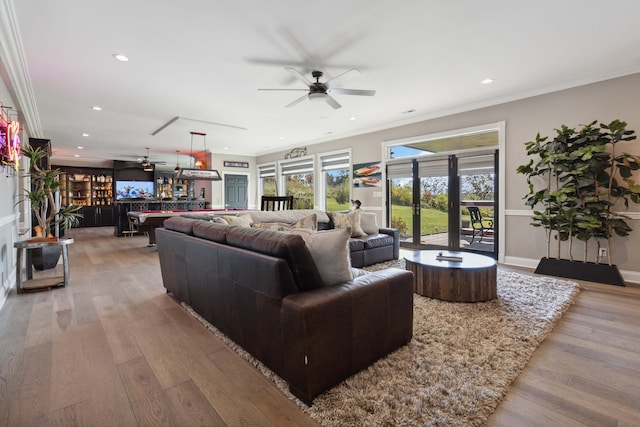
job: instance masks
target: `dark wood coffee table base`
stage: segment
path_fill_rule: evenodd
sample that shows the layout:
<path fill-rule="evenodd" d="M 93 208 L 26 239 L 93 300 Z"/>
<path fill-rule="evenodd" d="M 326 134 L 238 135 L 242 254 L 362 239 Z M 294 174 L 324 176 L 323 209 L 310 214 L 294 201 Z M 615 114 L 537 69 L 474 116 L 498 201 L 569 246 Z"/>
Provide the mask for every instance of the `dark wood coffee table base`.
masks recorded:
<path fill-rule="evenodd" d="M 414 272 L 414 291 L 421 295 L 442 300 L 456 302 L 478 302 L 491 300 L 497 297 L 497 263 L 492 258 L 471 253 L 453 252 L 445 252 L 445 254 L 455 254 L 463 257 L 463 262 L 437 261 L 435 258 L 440 251 L 421 251 L 412 256 L 405 257 L 406 263 L 406 269 Z"/>

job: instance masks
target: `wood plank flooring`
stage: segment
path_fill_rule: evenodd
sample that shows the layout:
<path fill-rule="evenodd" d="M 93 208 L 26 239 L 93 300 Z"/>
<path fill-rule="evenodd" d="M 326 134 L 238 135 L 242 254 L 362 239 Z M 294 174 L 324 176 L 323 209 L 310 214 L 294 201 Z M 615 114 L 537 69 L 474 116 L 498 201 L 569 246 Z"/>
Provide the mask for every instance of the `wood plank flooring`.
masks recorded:
<path fill-rule="evenodd" d="M 311 426 L 318 425 L 257 372 L 184 311 L 163 289 L 156 250 L 146 247 L 145 237 L 114 238 L 111 228 L 72 229 L 76 242 L 70 246 L 71 286 L 50 291 L 17 295 L 12 292 L 0 313 L 0 426 L 30 426 L 37 425 L 86 426 L 201 425 Z M 536 353 L 489 421 L 489 426 L 564 426 L 594 425 L 640 426 L 640 289 L 596 285 L 582 282 L 585 289 Z"/>
<path fill-rule="evenodd" d="M 250 365 L 239 357 L 183 310 L 163 289 L 156 250 L 146 247 L 146 237 L 114 238 L 112 228 L 72 229 L 76 242 L 70 247 L 71 281 L 69 287 L 34 293 L 11 294 L 0 312 L 0 426 L 146 426 L 150 425 L 201 426 L 317 426 L 314 422 Z M 51 271 L 34 274 L 55 274 Z"/>

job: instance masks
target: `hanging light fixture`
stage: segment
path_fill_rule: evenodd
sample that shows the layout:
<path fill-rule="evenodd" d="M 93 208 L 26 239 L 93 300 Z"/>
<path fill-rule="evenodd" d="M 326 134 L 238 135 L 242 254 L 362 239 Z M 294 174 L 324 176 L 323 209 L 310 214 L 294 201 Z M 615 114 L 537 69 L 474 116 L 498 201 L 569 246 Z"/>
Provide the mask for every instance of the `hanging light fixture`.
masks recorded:
<path fill-rule="evenodd" d="M 176 155 L 177 159 L 176 166 L 174 170 L 174 172 L 178 173 L 179 172 L 181 168 L 179 162 L 179 150 L 176 150 Z"/>
<path fill-rule="evenodd" d="M 189 168 L 182 168 L 177 172 L 176 177 L 177 179 L 196 180 L 206 180 L 217 181 L 222 180 L 219 171 L 212 169 L 206 169 L 206 165 L 202 164 L 203 169 L 197 168 L 198 164 L 196 163 L 195 167 L 190 165 L 193 160 L 193 140 L 194 136 L 203 136 L 204 152 L 206 156 L 206 134 L 204 133 L 191 131 L 191 159 Z"/>
<path fill-rule="evenodd" d="M 149 147 L 146 147 L 147 153 L 142 163 L 143 169 L 146 172 L 151 172 L 154 170 L 153 166 L 149 160 Z"/>

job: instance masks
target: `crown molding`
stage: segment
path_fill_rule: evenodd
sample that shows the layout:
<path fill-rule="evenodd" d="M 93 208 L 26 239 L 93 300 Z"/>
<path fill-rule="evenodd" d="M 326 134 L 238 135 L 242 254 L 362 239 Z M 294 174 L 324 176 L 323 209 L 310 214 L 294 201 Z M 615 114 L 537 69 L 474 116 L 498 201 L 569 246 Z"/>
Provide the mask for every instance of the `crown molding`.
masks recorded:
<path fill-rule="evenodd" d="M 28 130 L 29 136 L 33 137 L 42 138 L 43 134 L 34 94 L 23 48 L 14 7 L 13 0 L 0 0 L 0 57 L 10 82 L 6 82 L 12 92 L 18 105 L 14 106 L 21 115 L 24 127 Z"/>

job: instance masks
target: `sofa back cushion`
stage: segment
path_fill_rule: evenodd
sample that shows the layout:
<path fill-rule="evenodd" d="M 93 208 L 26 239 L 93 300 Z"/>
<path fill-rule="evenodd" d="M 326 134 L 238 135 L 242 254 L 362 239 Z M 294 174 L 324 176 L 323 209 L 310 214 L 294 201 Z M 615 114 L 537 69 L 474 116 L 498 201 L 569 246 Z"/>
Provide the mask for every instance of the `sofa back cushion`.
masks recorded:
<path fill-rule="evenodd" d="M 164 228 L 175 231 L 183 233 L 189 235 L 193 235 L 193 225 L 198 222 L 192 219 L 181 217 L 171 217 L 164 221 Z"/>
<path fill-rule="evenodd" d="M 230 226 L 210 221 L 205 221 L 195 220 L 193 227 L 193 235 L 204 239 L 220 243 L 226 243 L 226 233 Z"/>
<path fill-rule="evenodd" d="M 313 259 L 302 238 L 298 235 L 272 230 L 238 227 L 228 227 L 226 238 L 227 244 L 233 246 L 284 259 L 288 264 L 299 290 L 305 291 L 323 287 L 323 282 Z"/>

